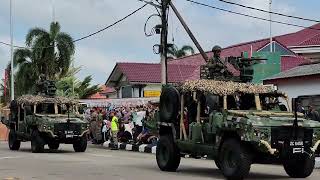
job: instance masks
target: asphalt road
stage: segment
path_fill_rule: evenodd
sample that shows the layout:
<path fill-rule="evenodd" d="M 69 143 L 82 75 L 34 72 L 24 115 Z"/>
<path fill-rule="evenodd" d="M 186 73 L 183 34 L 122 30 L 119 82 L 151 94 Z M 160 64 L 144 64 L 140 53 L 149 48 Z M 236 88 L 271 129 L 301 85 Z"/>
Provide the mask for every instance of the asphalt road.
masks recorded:
<path fill-rule="evenodd" d="M 172 173 L 162 172 L 157 167 L 154 155 L 150 154 L 122 151 L 112 151 L 97 147 L 91 145 L 85 153 L 77 153 L 73 152 L 72 145 L 64 145 L 60 147 L 58 151 L 52 151 L 46 150 L 46 153 L 36 154 L 31 153 L 30 148 L 30 143 L 23 143 L 20 151 L 9 151 L 6 142 L 0 142 L 0 180 L 60 180 L 90 180 L 102 179 L 115 180 L 164 180 L 168 179 L 177 180 L 181 180 L 224 179 L 212 161 L 206 160 L 182 159 L 181 165 L 177 172 Z M 281 166 L 263 165 L 253 165 L 249 179 L 289 179 Z M 309 179 L 320 179 L 320 170 L 315 170 Z"/>

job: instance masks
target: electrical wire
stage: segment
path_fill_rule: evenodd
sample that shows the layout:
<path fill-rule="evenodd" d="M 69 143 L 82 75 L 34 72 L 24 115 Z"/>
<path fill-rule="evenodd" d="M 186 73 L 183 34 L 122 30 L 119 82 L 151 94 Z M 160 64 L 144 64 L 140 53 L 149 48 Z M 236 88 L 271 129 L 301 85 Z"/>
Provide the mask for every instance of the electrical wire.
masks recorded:
<path fill-rule="evenodd" d="M 126 19 L 133 15 L 148 5 L 146 4 L 144 4 L 144 5 L 140 7 L 124 17 L 113 23 L 112 24 L 105 27 L 95 32 L 83 37 L 77 39 L 72 42 L 75 42 L 80 41 L 90 37 L 97 34 L 102 32 L 110 28 Z"/>
<path fill-rule="evenodd" d="M 271 22 L 280 24 L 285 25 L 297 27 L 308 29 L 316 30 L 320 31 L 320 29 L 311 27 L 303 26 L 304 25 L 299 25 L 291 23 L 284 22 L 280 21 L 272 20 L 260 17 L 250 15 L 233 11 L 217 7 L 210 5 L 195 1 L 191 0 L 184 0 L 190 2 L 194 4 L 200 5 L 206 7 L 207 7 L 218 10 L 230 13 L 252 18 L 261 20 Z"/>
<path fill-rule="evenodd" d="M 224 0 L 218 0 L 218 1 L 233 5 L 238 6 L 245 8 L 254 10 L 267 13 L 271 13 L 272 14 L 286 17 L 291 18 L 307 21 L 313 22 L 320 23 L 320 21 L 318 20 L 311 19 L 307 18 L 301 17 L 290 15 L 285 14 L 271 11 L 269 11 L 257 8 L 251 6 L 247 6 L 242 4 L 237 3 Z"/>
<path fill-rule="evenodd" d="M 156 32 L 155 33 L 155 28 L 154 26 L 148 34 L 147 31 L 147 25 L 150 19 L 154 17 L 160 17 L 161 19 L 161 16 L 157 14 L 153 14 L 149 16 L 146 21 L 144 25 L 144 32 L 146 37 L 148 37 L 153 36 Z"/>
<path fill-rule="evenodd" d="M 7 45 L 7 46 L 11 46 L 11 44 L 4 42 L 0 41 L 0 44 Z M 13 47 L 18 48 L 24 48 L 26 47 L 18 46 L 14 45 Z"/>
<path fill-rule="evenodd" d="M 104 31 L 114 26 L 128 18 L 136 13 L 141 10 L 149 4 L 144 4 L 144 5 L 133 11 L 129 14 L 120 19 L 109 25 L 92 33 L 77 39 L 73 40 L 73 42 L 77 42 L 88 38 Z M 47 46 L 45 47 L 39 47 L 39 49 L 51 48 L 55 46 Z M 19 48 L 31 49 L 28 47 L 14 46 L 14 47 Z M 1 42 L 0 40 L 0 43 L 5 45 L 10 46 L 10 44 L 5 42 Z"/>

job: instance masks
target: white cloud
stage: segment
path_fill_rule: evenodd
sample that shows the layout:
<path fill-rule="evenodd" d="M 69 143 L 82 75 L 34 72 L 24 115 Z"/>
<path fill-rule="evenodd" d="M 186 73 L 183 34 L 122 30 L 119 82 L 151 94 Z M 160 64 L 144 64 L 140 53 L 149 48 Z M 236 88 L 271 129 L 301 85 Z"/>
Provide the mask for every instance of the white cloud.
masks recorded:
<path fill-rule="evenodd" d="M 150 38 L 145 38 L 143 30 L 143 26 L 148 16 L 155 12 L 154 8 L 147 6 L 146 8 L 123 22 L 108 30 L 83 41 L 76 43 L 76 52 L 75 57 L 76 65 L 82 65 L 83 69 L 78 76 L 82 78 L 87 75 L 93 75 L 94 82 L 100 83 L 104 83 L 108 75 L 117 61 L 159 62 L 159 56 L 154 54 L 152 50 L 153 45 L 159 43 L 159 36 L 154 36 Z M 229 14 L 196 5 L 179 0 L 174 0 L 176 5 L 205 50 L 211 49 L 213 45 L 218 44 L 222 46 L 226 46 L 241 42 L 263 38 L 269 36 L 268 23 L 263 21 L 250 19 Z M 62 31 L 70 33 L 75 39 L 105 26 L 126 15 L 143 4 L 136 0 L 55 0 L 56 14 L 56 20 L 60 22 L 62 27 Z M 14 7 L 15 39 L 19 45 L 21 45 L 28 30 L 33 27 L 38 26 L 48 29 L 52 17 L 51 0 L 14 0 Z M 0 1 L 0 40 L 9 42 L 9 19 L 9 1 Z M 180 24 L 173 15 L 173 22 L 169 24 L 169 40 L 171 40 L 173 35 L 178 46 L 186 44 L 193 45 L 189 38 Z M 274 0 L 273 6 L 274 11 L 278 11 L 283 13 L 294 14 L 301 10 L 289 5 L 289 0 Z M 221 3 L 215 3 L 215 1 L 207 0 L 209 4 L 220 6 L 225 8 L 267 18 L 269 14 L 265 14 Z M 235 0 L 233 1 L 264 9 L 268 9 L 268 0 Z M 0 65 L 1 71 L 5 66 L 9 58 L 10 48 L 0 45 Z M 285 26 L 273 24 L 273 34 L 279 34 L 291 32 L 297 29 Z M 278 20 L 289 20 L 283 18 L 273 17 Z"/>

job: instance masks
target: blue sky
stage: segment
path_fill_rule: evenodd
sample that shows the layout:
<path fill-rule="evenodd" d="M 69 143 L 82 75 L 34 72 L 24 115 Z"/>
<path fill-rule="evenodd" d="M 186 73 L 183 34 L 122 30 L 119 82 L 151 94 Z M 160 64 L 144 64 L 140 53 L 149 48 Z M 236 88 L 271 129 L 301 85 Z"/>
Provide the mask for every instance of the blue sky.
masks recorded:
<path fill-rule="evenodd" d="M 40 27 L 48 29 L 49 25 L 52 20 L 52 2 L 54 1 L 56 9 L 55 14 L 56 20 L 60 22 L 63 31 L 69 33 L 74 39 L 86 35 L 115 21 L 142 5 L 142 3 L 135 0 L 24 0 L 13 0 L 14 10 L 14 44 L 24 46 L 25 36 L 29 29 L 33 27 Z M 159 43 L 159 36 L 145 37 L 143 30 L 144 24 L 149 15 L 155 12 L 154 8 L 148 6 L 137 14 L 131 17 L 122 23 L 102 33 L 85 40 L 76 43 L 76 53 L 74 57 L 76 66 L 82 66 L 82 70 L 78 75 L 79 79 L 91 74 L 95 83 L 104 83 L 112 70 L 116 62 L 159 62 L 159 55 L 154 54 L 152 50 L 153 45 Z M 224 47 L 238 43 L 267 37 L 269 34 L 269 26 L 268 22 L 238 16 L 203 7 L 200 7 L 184 0 L 174 0 L 176 5 L 205 50 L 210 50 L 216 43 Z M 317 13 L 320 6 L 320 2 L 316 0 L 300 1 L 302 0 L 273 0 L 273 11 L 320 20 L 320 15 Z M 171 13 L 169 17 L 169 43 L 174 36 L 176 46 L 180 46 L 187 44 L 194 46 L 173 14 Z M 0 41 L 10 42 L 9 21 L 9 0 L 0 0 Z M 258 12 L 222 3 L 217 0 L 197 0 L 208 4 L 261 17 L 268 18 L 268 14 Z M 0 44 L 0 72 L 3 78 L 4 68 L 10 59 L 10 48 Z M 232 0 L 235 2 L 264 9 L 267 9 L 269 0 Z M 273 34 L 278 35 L 296 31 L 301 28 L 273 24 Z M 272 19 L 309 26 L 314 23 L 274 16 Z M 150 22 L 150 25 L 155 25 L 157 20 Z"/>

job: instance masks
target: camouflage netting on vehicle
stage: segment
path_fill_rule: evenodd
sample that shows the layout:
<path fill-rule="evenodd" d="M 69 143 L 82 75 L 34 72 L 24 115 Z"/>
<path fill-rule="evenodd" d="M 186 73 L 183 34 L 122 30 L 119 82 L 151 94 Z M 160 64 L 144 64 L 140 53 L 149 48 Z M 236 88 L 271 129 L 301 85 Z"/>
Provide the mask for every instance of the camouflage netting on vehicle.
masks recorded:
<path fill-rule="evenodd" d="M 30 95 L 24 95 L 16 99 L 19 104 L 31 104 L 48 103 L 66 104 L 77 104 L 78 102 L 77 100 L 64 97 L 49 97 Z"/>
<path fill-rule="evenodd" d="M 237 93 L 235 92 L 240 92 L 253 94 L 268 93 L 273 93 L 274 91 L 271 87 L 267 86 L 250 84 L 245 83 L 241 83 L 229 81 L 219 81 L 202 79 L 200 80 L 193 80 L 187 81 L 182 85 L 182 89 L 184 92 L 191 91 L 197 91 L 208 92 L 219 95 L 231 95 Z"/>

